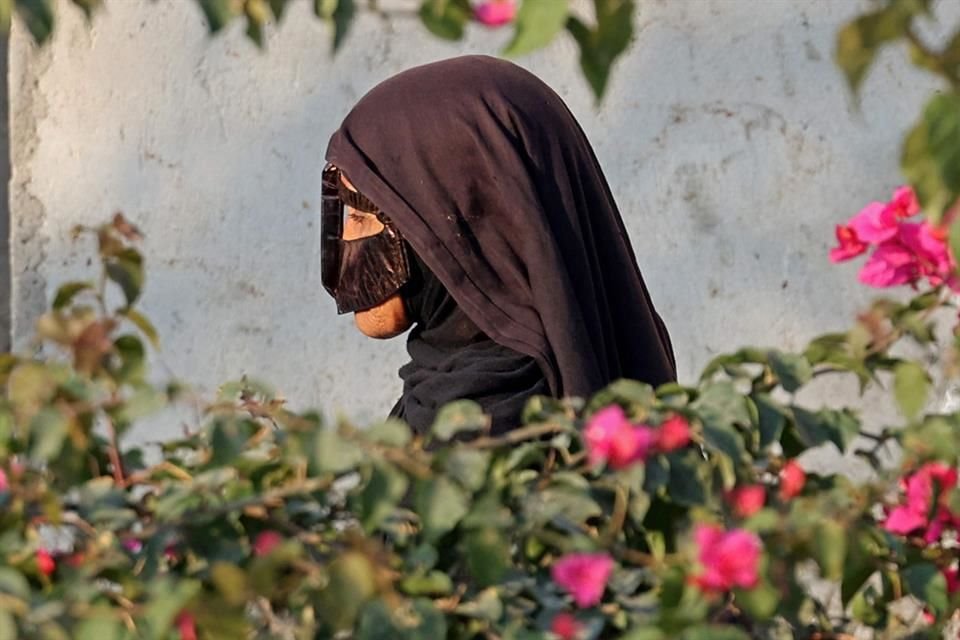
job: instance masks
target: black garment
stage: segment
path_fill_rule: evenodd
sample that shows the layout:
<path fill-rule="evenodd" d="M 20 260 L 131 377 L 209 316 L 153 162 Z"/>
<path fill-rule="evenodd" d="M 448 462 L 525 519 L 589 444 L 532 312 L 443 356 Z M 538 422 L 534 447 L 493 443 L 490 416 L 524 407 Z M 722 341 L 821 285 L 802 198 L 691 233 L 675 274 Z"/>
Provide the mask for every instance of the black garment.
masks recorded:
<path fill-rule="evenodd" d="M 492 434 L 499 434 L 519 426 L 521 413 L 527 400 L 534 395 L 550 395 L 545 377 L 534 359 L 497 343 L 484 334 L 456 303 L 444 286 L 419 259 L 414 257 L 410 282 L 402 293 L 407 310 L 415 324 L 409 335 L 407 347 L 411 360 L 399 370 L 404 383 L 402 396 L 390 414 L 405 420 L 416 430 L 423 432 L 430 427 L 439 408 L 453 400 L 468 398 L 479 403 L 492 418 Z"/>
<path fill-rule="evenodd" d="M 484 56 L 466 56 L 410 69 L 376 86 L 353 108 L 329 143 L 326 157 L 390 217 L 413 249 L 449 292 L 466 317 L 498 344 L 533 358 L 543 372 L 551 394 L 587 396 L 619 377 L 628 377 L 657 385 L 675 379 L 675 365 L 667 331 L 653 308 L 615 203 L 585 134 L 559 97 L 536 77 L 512 63 Z"/>

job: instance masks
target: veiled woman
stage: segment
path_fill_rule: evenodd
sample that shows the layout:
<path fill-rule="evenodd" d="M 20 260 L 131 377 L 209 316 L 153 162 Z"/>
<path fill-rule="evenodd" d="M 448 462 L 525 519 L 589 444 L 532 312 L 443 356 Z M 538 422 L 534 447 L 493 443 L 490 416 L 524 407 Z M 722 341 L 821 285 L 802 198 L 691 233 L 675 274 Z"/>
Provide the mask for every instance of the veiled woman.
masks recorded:
<path fill-rule="evenodd" d="M 409 362 L 400 369 L 404 392 L 392 412 L 420 431 L 429 427 L 438 409 L 451 400 L 465 398 L 477 401 L 491 417 L 493 433 L 518 427 L 523 406 L 532 395 L 587 396 L 620 377 L 658 385 L 675 379 L 675 363 L 667 330 L 653 307 L 616 204 L 591 147 L 579 125 L 557 94 L 533 75 L 512 63 L 484 56 L 465 56 L 412 68 L 377 85 L 356 104 L 329 142 L 324 180 L 322 235 L 322 283 L 335 299 L 340 313 L 354 312 L 357 328 L 371 337 L 391 338 L 412 327 L 408 339 Z"/>

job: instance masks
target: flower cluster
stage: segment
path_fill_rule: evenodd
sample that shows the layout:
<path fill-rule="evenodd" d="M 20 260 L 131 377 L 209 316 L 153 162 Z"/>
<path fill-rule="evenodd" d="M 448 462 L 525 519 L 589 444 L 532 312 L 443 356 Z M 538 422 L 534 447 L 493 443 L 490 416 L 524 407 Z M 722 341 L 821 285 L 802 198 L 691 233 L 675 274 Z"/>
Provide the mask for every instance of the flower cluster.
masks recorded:
<path fill-rule="evenodd" d="M 857 276 L 862 283 L 875 287 L 889 287 L 907 284 L 915 285 L 925 278 L 933 287 L 945 284 L 955 291 L 960 291 L 960 281 L 955 274 L 956 264 L 946 241 L 946 228 L 912 219 L 920 213 L 920 206 L 911 186 L 897 187 L 890 202 L 871 202 L 844 225 L 836 225 L 836 236 L 838 245 L 830 250 L 829 257 L 832 262 L 843 262 L 863 254 L 873 247 L 873 251 Z"/>
<path fill-rule="evenodd" d="M 694 531 L 694 539 L 699 551 L 698 559 L 702 570 L 693 580 L 705 592 L 718 592 L 727 591 L 737 587 L 750 589 L 759 583 L 758 569 L 762 546 L 761 542 L 755 534 L 742 529 L 726 531 L 715 525 L 698 525 Z"/>
<path fill-rule="evenodd" d="M 922 537 L 925 543 L 929 544 L 940 540 L 944 530 L 949 528 L 956 529 L 960 523 L 960 514 L 953 514 L 947 504 L 949 492 L 957 486 L 958 474 L 956 469 L 939 462 L 923 464 L 916 472 L 905 477 L 901 482 L 903 493 L 903 501 L 888 512 L 883 524 L 884 528 L 892 533 L 900 535 L 914 535 Z"/>
<path fill-rule="evenodd" d="M 606 464 L 613 469 L 622 469 L 636 462 L 640 462 L 657 453 L 666 453 L 685 447 L 690 443 L 691 435 L 689 424 L 683 416 L 673 415 L 656 428 L 643 424 L 635 424 L 630 421 L 620 406 L 612 405 L 601 410 L 593 415 L 584 433 L 588 459 L 592 465 Z"/>

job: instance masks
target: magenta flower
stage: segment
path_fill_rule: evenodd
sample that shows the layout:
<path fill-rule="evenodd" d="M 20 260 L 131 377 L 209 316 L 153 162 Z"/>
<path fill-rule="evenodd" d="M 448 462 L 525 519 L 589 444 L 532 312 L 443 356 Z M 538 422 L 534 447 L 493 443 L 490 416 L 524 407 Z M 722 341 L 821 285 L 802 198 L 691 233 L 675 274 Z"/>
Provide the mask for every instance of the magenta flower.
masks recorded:
<path fill-rule="evenodd" d="M 133 554 L 139 554 L 143 548 L 143 544 L 141 540 L 134 538 L 127 538 L 122 541 L 122 545 L 125 549 Z"/>
<path fill-rule="evenodd" d="M 258 556 L 267 555 L 283 542 L 283 537 L 280 533 L 270 530 L 259 532 L 252 546 L 254 554 Z"/>
<path fill-rule="evenodd" d="M 953 594 L 960 590 L 960 569 L 957 567 L 948 567 L 950 568 L 943 569 L 942 572 L 946 580 L 948 594 L 952 595 Z"/>
<path fill-rule="evenodd" d="M 863 242 L 877 244 L 890 240 L 897 235 L 898 227 L 898 220 L 895 210 L 886 203 L 876 202 L 871 202 L 849 221 L 848 226 L 853 229 L 858 239 Z"/>
<path fill-rule="evenodd" d="M 180 640 L 197 640 L 198 636 L 196 628 L 196 622 L 194 616 L 189 612 L 185 610 L 179 613 L 175 621 L 176 626 L 180 636 Z"/>
<path fill-rule="evenodd" d="M 8 477 L 5 471 L 0 467 L 0 492 L 6 492 L 9 488 L 9 484 Z"/>
<path fill-rule="evenodd" d="M 703 590 L 709 592 L 727 591 L 735 587 L 752 588 L 759 582 L 758 568 L 762 545 L 756 534 L 737 528 L 726 533 L 721 527 L 709 525 L 698 525 L 694 531 L 694 539 L 699 548 L 698 559 L 703 571 L 695 577 L 695 583 Z"/>
<path fill-rule="evenodd" d="M 657 448 L 664 453 L 669 452 L 686 447 L 691 442 L 691 432 L 688 421 L 681 415 L 673 415 L 661 424 L 656 434 L 657 438 Z"/>
<path fill-rule="evenodd" d="M 791 459 L 786 462 L 780 473 L 780 487 L 779 491 L 780 499 L 785 502 L 800 494 L 802 492 L 806 479 L 806 474 L 802 467 L 795 460 Z"/>
<path fill-rule="evenodd" d="M 888 287 L 911 283 L 915 281 L 919 274 L 919 267 L 913 253 L 906 247 L 896 242 L 887 242 L 877 248 L 859 272 L 858 278 L 862 283 L 875 287 Z"/>
<path fill-rule="evenodd" d="M 37 568 L 39 572 L 46 576 L 50 576 L 56 569 L 56 562 L 52 555 L 44 547 L 37 550 L 35 557 Z"/>
<path fill-rule="evenodd" d="M 621 469 L 647 457 L 652 453 L 657 441 L 656 433 L 650 427 L 634 425 L 628 420 L 621 407 L 613 405 L 599 411 L 592 416 L 584 433 L 588 459 L 591 464 L 597 465 L 605 462 L 615 469 Z"/>
<path fill-rule="evenodd" d="M 925 542 L 929 544 L 939 539 L 944 529 L 949 526 L 956 526 L 958 519 L 947 507 L 947 493 L 957 485 L 958 475 L 956 469 L 938 462 L 924 464 L 914 473 L 901 481 L 905 491 L 905 503 L 890 510 L 883 524 L 884 528 L 894 534 L 903 535 L 917 534 L 922 536 Z M 939 496 L 938 505 L 933 505 L 934 492 Z"/>
<path fill-rule="evenodd" d="M 561 640 L 575 640 L 581 635 L 583 628 L 574 615 L 568 612 L 560 612 L 553 617 L 549 630 Z"/>
<path fill-rule="evenodd" d="M 517 5 L 515 0 L 485 0 L 474 7 L 474 19 L 478 22 L 489 27 L 498 27 L 507 24 L 514 20 L 517 12 Z"/>
<path fill-rule="evenodd" d="M 888 205 L 897 218 L 908 218 L 913 216 L 920 212 L 920 206 L 916 195 L 913 189 L 910 185 L 899 186 L 894 192 L 892 199 Z"/>
<path fill-rule="evenodd" d="M 860 240 L 855 232 L 851 227 L 842 225 L 836 225 L 835 234 L 838 242 L 838 246 L 831 249 L 829 255 L 830 262 L 837 263 L 849 260 L 864 253 L 867 249 L 868 245 Z"/>
<path fill-rule="evenodd" d="M 552 567 L 551 571 L 554 582 L 571 594 L 576 604 L 581 608 L 593 606 L 600 602 L 608 580 L 614 568 L 614 561 L 607 553 L 571 553 L 560 558 Z"/>
<path fill-rule="evenodd" d="M 747 518 L 763 508 L 766 500 L 766 493 L 765 488 L 761 485 L 744 485 L 733 489 L 727 493 L 727 499 L 734 513 L 741 518 Z"/>

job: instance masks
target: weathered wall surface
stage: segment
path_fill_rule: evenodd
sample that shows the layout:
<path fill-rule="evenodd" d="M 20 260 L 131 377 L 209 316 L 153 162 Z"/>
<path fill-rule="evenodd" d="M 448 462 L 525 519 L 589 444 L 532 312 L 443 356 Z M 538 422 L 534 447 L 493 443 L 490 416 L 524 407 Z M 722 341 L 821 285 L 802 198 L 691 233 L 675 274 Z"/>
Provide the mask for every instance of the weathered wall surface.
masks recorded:
<path fill-rule="evenodd" d="M 507 35 L 475 29 L 463 44 L 446 44 L 426 35 L 415 19 L 360 18 L 336 60 L 328 52 L 329 32 L 309 15 L 309 2 L 296 4 L 260 54 L 236 29 L 210 41 L 193 1 L 145 2 L 110 0 L 89 28 L 73 8 L 62 3 L 60 28 L 49 47 L 37 51 L 21 30 L 12 39 L 9 74 L 13 169 L 11 185 L 14 341 L 24 347 L 34 318 L 62 281 L 86 274 L 90 246 L 70 240 L 71 225 L 100 222 L 119 209 L 145 230 L 149 277 L 143 305 L 163 334 L 162 361 L 178 376 L 207 386 L 248 373 L 270 381 L 298 406 L 311 405 L 364 418 L 382 414 L 400 391 L 395 371 L 405 359 L 403 340 L 376 342 L 360 336 L 321 291 L 318 264 L 319 177 L 326 140 L 353 102 L 376 82 L 412 65 L 467 52 L 495 53 Z M 898 182 L 898 141 L 932 87 L 890 52 L 867 82 L 861 111 L 854 107 L 831 57 L 835 32 L 864 5 L 851 0 L 642 0 L 635 44 L 616 69 L 608 97 L 598 109 L 575 67 L 574 44 L 567 38 L 518 62 L 541 76 L 565 98 L 592 140 L 620 204 L 650 289 L 673 334 L 682 378 L 690 381 L 712 355 L 748 343 L 797 347 L 817 332 L 841 329 L 872 294 L 855 283 L 855 269 L 826 263 L 834 223 L 871 199 L 884 198 Z"/>

